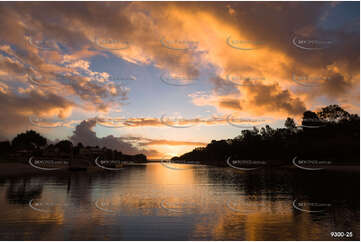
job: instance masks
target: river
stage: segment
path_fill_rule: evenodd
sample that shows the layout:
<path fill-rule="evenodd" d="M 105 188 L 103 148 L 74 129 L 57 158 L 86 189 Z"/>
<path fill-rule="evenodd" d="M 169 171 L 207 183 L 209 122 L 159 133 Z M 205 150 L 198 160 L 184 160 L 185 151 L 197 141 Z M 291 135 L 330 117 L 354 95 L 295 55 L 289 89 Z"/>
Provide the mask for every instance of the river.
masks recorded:
<path fill-rule="evenodd" d="M 313 171 L 298 169 L 261 169 L 253 171 L 241 171 L 236 169 L 194 165 L 176 164 L 174 168 L 158 163 L 150 163 L 127 166 L 117 171 L 106 171 L 97 173 L 75 172 L 59 175 L 55 170 L 53 175 L 35 175 L 24 177 L 0 178 L 1 209 L 0 224 L 0 240 L 338 240 L 331 236 L 331 232 L 344 232 L 336 235 L 345 240 L 359 240 L 359 196 L 359 170 L 352 172 L 331 171 L 327 170 Z"/>

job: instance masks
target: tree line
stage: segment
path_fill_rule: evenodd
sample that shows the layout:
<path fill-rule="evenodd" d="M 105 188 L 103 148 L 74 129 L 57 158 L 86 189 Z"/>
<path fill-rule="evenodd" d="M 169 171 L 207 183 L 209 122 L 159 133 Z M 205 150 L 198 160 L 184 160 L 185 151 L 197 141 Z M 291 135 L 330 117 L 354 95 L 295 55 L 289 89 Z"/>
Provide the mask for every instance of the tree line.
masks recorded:
<path fill-rule="evenodd" d="M 205 164 L 224 165 L 227 158 L 228 157 L 244 160 L 265 160 L 275 164 L 289 163 L 295 157 L 299 157 L 304 159 L 321 160 L 327 160 L 335 162 L 359 162 L 360 158 L 360 117 L 356 114 L 350 114 L 338 105 L 330 105 L 322 108 L 320 112 L 307 111 L 303 112 L 302 125 L 296 126 L 295 120 L 289 117 L 284 122 L 285 127 L 274 129 L 267 125 L 261 128 L 254 127 L 250 130 L 242 130 L 241 134 L 232 139 L 222 140 L 213 140 L 205 147 L 198 147 L 193 150 L 178 157 L 173 157 L 171 161 L 197 161 Z"/>
<path fill-rule="evenodd" d="M 48 140 L 32 129 L 19 134 L 11 141 L 6 141 L 0 142 L 0 158 L 3 160 L 25 160 L 32 156 L 40 157 L 45 156 L 50 156 L 60 158 L 85 158 L 94 160 L 97 156 L 101 155 L 101 157 L 106 159 L 130 161 L 143 162 L 147 161 L 147 157 L 143 154 L 130 155 L 124 154 L 120 151 L 116 150 L 112 150 L 105 147 L 93 146 L 84 146 L 81 142 L 74 146 L 72 142 L 68 140 L 62 140 L 54 144 L 48 144 Z"/>

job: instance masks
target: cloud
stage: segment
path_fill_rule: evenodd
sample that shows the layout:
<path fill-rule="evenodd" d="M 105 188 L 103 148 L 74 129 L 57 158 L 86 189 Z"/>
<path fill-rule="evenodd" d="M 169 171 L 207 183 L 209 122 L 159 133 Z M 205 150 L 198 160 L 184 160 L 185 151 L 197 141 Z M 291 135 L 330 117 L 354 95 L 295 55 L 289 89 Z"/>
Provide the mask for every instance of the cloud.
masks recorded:
<path fill-rule="evenodd" d="M 288 115 L 299 115 L 308 108 L 320 105 L 320 99 L 325 98 L 352 108 L 359 106 L 359 99 L 349 93 L 359 88 L 359 32 L 348 31 L 348 27 L 359 21 L 359 17 L 338 28 L 324 28 L 321 23 L 328 23 L 332 10 L 339 7 L 327 2 L 317 3 L 287 2 L 282 3 L 268 2 L 261 3 L 235 2 L 215 5 L 205 2 L 168 2 L 163 4 L 135 2 L 101 4 L 93 2 L 81 2 L 75 8 L 65 3 L 34 3 L 0 3 L 0 35 L 2 39 L 0 43 L 0 77 L 3 82 L 0 89 L 4 99 L 19 100 L 31 103 L 29 93 L 41 93 L 45 97 L 52 97 L 51 107 L 40 105 L 45 110 L 67 110 L 62 103 L 67 103 L 67 107 L 75 105 L 85 112 L 94 110 L 108 112 L 122 107 L 116 104 L 128 99 L 129 88 L 118 86 L 107 77 L 107 73 L 100 73 L 92 70 L 91 58 L 98 55 L 107 56 L 112 55 L 140 66 L 149 65 L 171 74 L 197 78 L 202 70 L 207 70 L 212 77 L 207 81 L 213 85 L 213 90 L 202 96 L 196 95 L 189 95 L 195 105 L 208 105 L 216 107 L 219 112 L 242 111 L 252 115 L 271 114 L 279 118 Z M 292 45 L 292 36 L 320 40 L 329 39 L 334 42 L 329 48 L 317 51 L 306 51 Z M 307 89 L 291 80 L 294 72 L 315 76 L 329 75 L 329 82 L 324 82 L 319 88 Z M 11 107 L 9 117 L 0 124 L 10 126 L 9 130 L 19 130 L 24 123 L 24 115 L 19 113 L 16 108 L 22 106 L 17 101 L 15 105 L 7 102 Z M 228 75 L 241 76 L 246 78 L 263 77 L 255 87 L 247 86 L 238 86 L 227 81 Z M 197 43 L 195 49 L 181 50 L 169 48 L 161 44 L 161 37 L 174 44 L 178 41 L 193 41 Z M 142 119 L 129 119 L 127 125 L 132 127 L 143 126 L 158 126 L 162 125 L 159 119 L 146 118 Z M 28 82 L 29 75 L 42 77 L 38 81 L 54 85 L 54 87 L 40 87 Z M 228 38 L 240 47 L 260 47 L 254 50 L 242 51 L 227 44 Z M 113 48 L 116 42 L 128 43 L 129 47 L 121 50 Z M 185 121 L 190 124 L 202 123 L 210 124 L 204 120 L 195 119 Z M 25 103 L 29 114 L 36 111 Z M 16 96 L 21 93 L 27 94 L 26 98 L 20 99 Z M 347 3 L 351 5 L 359 8 L 359 3 Z M 210 123 L 220 123 L 225 121 L 213 121 Z M 33 40 L 31 45 L 29 38 Z"/>
<path fill-rule="evenodd" d="M 129 128 L 144 127 L 163 127 L 167 128 L 172 127 L 181 127 L 204 126 L 208 126 L 229 125 L 229 115 L 236 114 L 238 118 L 238 122 L 242 122 L 246 124 L 252 125 L 252 123 L 259 122 L 259 120 L 248 117 L 243 113 L 242 115 L 239 111 L 237 107 L 235 112 L 228 112 L 228 114 L 224 114 L 214 115 L 207 117 L 199 117 L 187 118 L 180 116 L 170 116 L 164 115 L 160 118 L 152 118 L 148 117 L 140 118 L 119 118 L 115 117 L 107 118 L 96 118 L 99 125 L 110 128 L 125 127 Z M 266 122 L 271 120 L 262 120 Z M 229 108 L 232 110 L 233 108 Z"/>
<path fill-rule="evenodd" d="M 69 116 L 75 104 L 61 97 L 54 94 L 46 94 L 32 89 L 31 91 L 25 92 L 19 95 L 11 91 L 5 92 L 0 92 L 0 111 L 4 114 L 0 120 L 0 131 L 3 137 L 9 139 L 15 134 L 23 130 L 24 127 L 30 127 L 29 117 L 32 115 L 43 117 L 50 117 L 55 116 L 59 118 L 65 118 Z"/>
<path fill-rule="evenodd" d="M 135 155 L 141 153 L 151 157 L 157 156 L 161 156 L 158 152 L 154 150 L 150 150 L 140 149 L 134 146 L 130 143 L 122 140 L 122 138 L 111 135 L 105 137 L 99 138 L 97 137 L 95 132 L 92 130 L 96 124 L 96 119 L 83 120 L 79 125 L 77 125 L 71 137 L 69 137 L 73 144 L 76 144 L 80 142 L 84 145 L 89 146 L 95 146 L 104 147 L 120 151 L 125 154 Z"/>
<path fill-rule="evenodd" d="M 298 116 L 302 114 L 306 111 L 306 107 L 302 100 L 294 95 L 293 97 L 289 90 L 282 90 L 277 84 L 269 85 L 264 85 L 260 83 L 255 84 L 257 85 L 251 87 L 247 87 L 245 92 L 246 94 L 244 101 L 247 102 L 247 109 L 251 109 L 255 113 L 261 113 L 265 112 L 270 113 L 278 113 L 286 115 L 290 114 L 291 115 Z"/>
<path fill-rule="evenodd" d="M 270 115 L 275 117 L 291 115 L 296 116 L 302 115 L 305 110 L 306 112 L 306 105 L 300 98 L 292 94 L 290 91 L 283 89 L 277 84 L 264 84 L 257 80 L 254 85 L 248 86 L 237 87 L 239 91 L 238 95 L 231 94 L 227 95 L 220 95 L 215 92 L 209 93 L 199 92 L 188 95 L 191 97 L 194 104 L 200 106 L 213 106 L 217 107 L 218 111 L 228 113 L 231 111 L 235 112 L 238 111 L 242 111 L 251 114 L 252 116 L 265 115 Z"/>
<path fill-rule="evenodd" d="M 170 140 L 160 139 L 153 139 L 138 137 L 130 137 L 130 139 L 135 140 L 136 140 L 143 146 L 161 145 L 174 146 L 204 146 L 208 144 L 203 142 L 184 141 Z"/>
<path fill-rule="evenodd" d="M 220 100 L 219 105 L 222 108 L 238 110 L 242 110 L 242 107 L 240 105 L 240 101 L 236 99 L 222 99 L 224 100 Z"/>

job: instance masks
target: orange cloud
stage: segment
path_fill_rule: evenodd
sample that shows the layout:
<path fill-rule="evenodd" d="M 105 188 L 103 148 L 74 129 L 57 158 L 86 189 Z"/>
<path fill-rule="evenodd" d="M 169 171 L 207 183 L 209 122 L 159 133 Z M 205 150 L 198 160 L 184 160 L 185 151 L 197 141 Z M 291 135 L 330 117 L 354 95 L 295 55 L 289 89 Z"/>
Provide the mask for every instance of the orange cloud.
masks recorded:
<path fill-rule="evenodd" d="M 0 12 L 0 34 L 3 39 L 0 48 L 0 74 L 3 81 L 0 89 L 4 99 L 16 100 L 16 91 L 28 96 L 20 100 L 27 101 L 34 92 L 41 93 L 45 97 L 52 97 L 51 108 L 56 113 L 64 109 L 64 102 L 72 105 L 71 97 L 78 100 L 77 106 L 85 111 L 94 110 L 107 112 L 120 109 L 121 105 L 116 106 L 115 98 L 126 100 L 129 89 L 117 86 L 107 78 L 106 74 L 93 71 L 89 62 L 90 56 L 111 54 L 137 65 L 151 65 L 169 74 L 197 78 L 203 69 L 210 70 L 212 78 L 208 79 L 214 90 L 200 96 L 196 94 L 189 95 L 195 105 L 210 105 L 216 107 L 220 112 L 241 111 L 249 115 L 270 114 L 278 118 L 288 115 L 300 115 L 304 110 L 321 104 L 320 99 L 332 100 L 332 103 L 338 102 L 347 107 L 359 107 L 359 35 L 341 30 L 325 30 L 316 28 L 318 22 L 323 21 L 327 16 L 326 8 L 333 5 L 327 2 L 319 4 L 287 3 L 265 3 L 235 2 L 224 4 L 168 2 L 163 4 L 135 2 L 101 4 L 95 3 L 81 3 L 82 8 L 69 8 L 69 5 L 62 3 L 55 7 L 47 3 L 18 3 L 2 5 Z M 304 51 L 293 44 L 292 40 L 293 36 L 306 39 L 331 39 L 334 43 L 329 48 L 317 51 Z M 328 80 L 320 79 L 317 87 L 309 88 L 301 85 L 293 80 L 294 74 L 301 76 L 311 76 L 316 77 L 327 76 Z M 126 126 L 158 126 L 162 125 L 159 119 L 144 119 L 127 119 Z M 229 75 L 247 79 L 258 78 L 256 86 L 239 85 L 229 80 Z M 184 124 L 219 124 L 226 121 L 196 119 L 177 122 Z M 47 85 L 40 87 L 28 82 L 29 76 L 36 79 L 39 84 L 51 84 L 52 88 Z M 24 123 L 9 121 L 6 125 L 16 126 Z M 25 87 L 13 90 L 17 84 L 29 84 Z M 7 101 L 8 106 L 16 107 L 21 106 L 15 101 L 15 105 Z M 18 113 L 16 109 L 8 108 L 17 117 Z M 68 116 L 70 108 L 64 111 Z"/>

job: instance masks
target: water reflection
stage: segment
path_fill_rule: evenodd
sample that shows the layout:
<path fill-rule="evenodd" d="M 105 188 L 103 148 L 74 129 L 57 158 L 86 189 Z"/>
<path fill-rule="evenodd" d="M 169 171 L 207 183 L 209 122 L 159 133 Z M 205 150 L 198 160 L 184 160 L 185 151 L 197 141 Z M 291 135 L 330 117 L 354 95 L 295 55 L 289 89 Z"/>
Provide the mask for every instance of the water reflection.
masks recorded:
<path fill-rule="evenodd" d="M 11 240 L 331 240 L 330 231 L 353 231 L 353 240 L 359 239 L 359 172 L 340 172 L 332 171 L 308 172 L 297 170 L 263 170 L 248 172 L 242 172 L 229 168 L 205 167 L 201 169 L 171 170 L 158 163 L 143 165 L 134 165 L 117 172 L 108 171 L 97 173 L 75 172 L 64 175 L 43 176 L 39 175 L 26 178 L 4 179 L 0 190 L 2 195 L 0 217 L 0 234 L 2 239 Z M 45 212 L 32 209 L 28 203 L 32 199 L 37 207 L 48 206 Z M 326 209 L 317 210 L 320 205 L 330 204 Z M 301 210 L 293 207 L 295 201 Z M 306 212 L 302 210 L 313 210 L 318 212 Z"/>
<path fill-rule="evenodd" d="M 42 185 L 37 184 L 35 185 L 31 184 L 29 178 L 25 179 L 14 179 L 10 180 L 10 184 L 7 189 L 6 193 L 6 197 L 9 203 L 18 204 L 27 204 L 30 200 L 35 199 L 40 197 L 43 189 Z"/>

